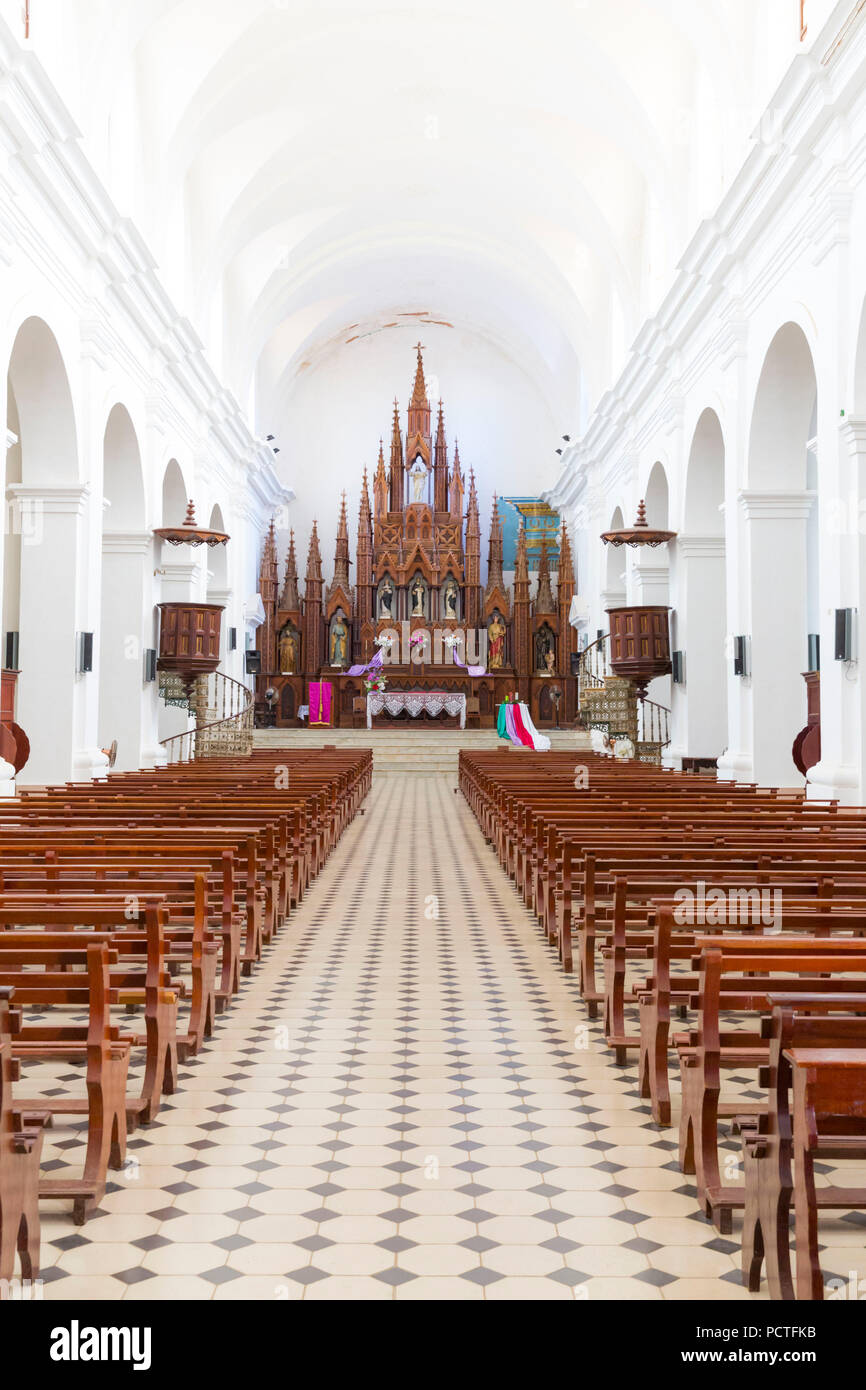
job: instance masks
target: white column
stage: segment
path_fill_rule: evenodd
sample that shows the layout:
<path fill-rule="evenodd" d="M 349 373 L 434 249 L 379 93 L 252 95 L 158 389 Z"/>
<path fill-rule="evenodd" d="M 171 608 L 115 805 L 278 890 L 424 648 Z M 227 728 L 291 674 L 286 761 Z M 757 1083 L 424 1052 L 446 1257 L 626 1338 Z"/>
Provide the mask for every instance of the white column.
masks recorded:
<path fill-rule="evenodd" d="M 150 532 L 105 532 L 103 536 L 101 623 L 99 638 L 99 742 L 104 749 L 115 738 L 118 743 L 117 770 L 130 770 L 145 765 L 153 765 L 157 715 L 157 685 L 144 682 L 144 649 L 152 645 L 151 595 L 153 538 Z"/>
<path fill-rule="evenodd" d="M 749 623 L 742 632 L 750 637 L 750 674 L 741 681 L 743 697 L 750 706 L 751 759 L 755 781 L 762 786 L 796 786 L 800 779 L 790 755 L 794 739 L 805 723 L 806 696 L 802 673 L 806 668 L 806 520 L 815 498 L 810 492 L 746 492 L 740 493 L 740 504 L 745 523 L 749 587 Z"/>
<path fill-rule="evenodd" d="M 627 573 L 628 603 L 639 606 L 669 606 L 669 570 L 667 548 L 652 550 L 641 548 L 630 553 Z M 646 699 L 670 710 L 671 704 L 671 685 L 670 676 L 661 676 L 651 681 L 647 689 Z"/>
<path fill-rule="evenodd" d="M 231 588 L 209 588 L 207 596 L 209 603 L 220 605 L 224 608 L 221 617 L 220 642 L 220 669 L 226 674 L 234 677 L 234 667 L 236 663 L 237 651 L 230 653 L 228 649 L 228 634 L 229 626 L 239 626 L 231 620 L 233 592 Z"/>
<path fill-rule="evenodd" d="M 178 555 L 178 559 L 163 559 L 158 572 L 161 579 L 159 602 L 172 602 L 187 603 L 205 601 L 206 583 L 206 569 L 200 552 L 187 546 L 170 549 L 167 543 L 163 543 L 163 556 L 167 553 Z M 192 716 L 179 707 L 167 705 L 160 701 L 158 716 L 158 739 L 163 740 L 187 732 L 191 725 Z M 159 757 L 164 756 L 160 749 Z"/>
<path fill-rule="evenodd" d="M 838 431 L 836 466 L 819 470 L 820 536 L 820 624 L 821 666 L 820 677 L 821 759 L 808 773 L 808 795 L 813 798 L 832 798 L 848 804 L 862 802 L 864 756 L 863 721 L 865 714 L 863 684 L 859 676 L 858 626 L 855 621 L 855 652 L 852 664 L 834 660 L 835 609 L 852 607 L 863 613 L 866 600 L 866 520 L 863 515 L 866 496 L 866 422 L 847 419 Z M 833 465 L 832 450 L 826 449 L 820 456 Z"/>
<path fill-rule="evenodd" d="M 25 785 L 99 775 L 108 763 L 96 747 L 76 748 L 76 731 L 88 727 L 87 702 L 96 699 L 93 674 L 78 673 L 77 637 L 82 628 L 80 601 L 81 532 L 90 491 L 86 485 L 38 486 L 15 484 L 7 488 L 7 498 L 21 519 L 20 673 L 17 692 L 18 721 L 31 741 L 31 756 L 19 780 Z"/>
<path fill-rule="evenodd" d="M 725 661 L 725 541 L 723 536 L 700 537 L 680 535 L 676 541 L 672 561 L 674 611 L 672 615 L 672 645 L 684 653 L 684 683 L 672 686 L 672 742 L 669 759 L 679 761 L 683 756 L 718 757 L 725 750 L 727 739 L 727 699 Z"/>

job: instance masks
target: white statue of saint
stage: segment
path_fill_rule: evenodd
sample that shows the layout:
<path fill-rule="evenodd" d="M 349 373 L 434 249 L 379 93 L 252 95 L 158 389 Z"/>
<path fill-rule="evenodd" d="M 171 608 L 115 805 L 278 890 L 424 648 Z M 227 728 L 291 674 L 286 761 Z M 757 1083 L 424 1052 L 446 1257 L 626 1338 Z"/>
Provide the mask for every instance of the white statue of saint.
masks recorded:
<path fill-rule="evenodd" d="M 424 499 L 424 491 L 427 479 L 427 471 L 420 459 L 421 458 L 417 458 L 415 467 L 409 475 L 413 484 L 414 502 L 422 502 Z"/>

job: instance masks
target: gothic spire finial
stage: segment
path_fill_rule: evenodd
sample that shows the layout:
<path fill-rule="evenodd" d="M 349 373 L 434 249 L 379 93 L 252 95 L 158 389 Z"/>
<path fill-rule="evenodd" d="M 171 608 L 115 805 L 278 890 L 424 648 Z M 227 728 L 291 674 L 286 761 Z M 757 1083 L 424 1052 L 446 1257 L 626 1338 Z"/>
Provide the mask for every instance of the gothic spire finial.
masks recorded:
<path fill-rule="evenodd" d="M 416 371 L 410 407 L 421 408 L 429 407 L 422 355 L 423 346 L 420 342 L 416 345 L 417 357 Z"/>

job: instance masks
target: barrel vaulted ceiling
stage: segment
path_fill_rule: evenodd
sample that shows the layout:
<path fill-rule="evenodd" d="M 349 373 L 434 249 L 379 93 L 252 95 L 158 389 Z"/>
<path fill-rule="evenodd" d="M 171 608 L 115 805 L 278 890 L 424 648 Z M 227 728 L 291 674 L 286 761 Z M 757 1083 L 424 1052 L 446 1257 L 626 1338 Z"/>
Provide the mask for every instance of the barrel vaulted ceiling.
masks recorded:
<path fill-rule="evenodd" d="M 575 422 L 576 402 L 591 403 L 609 383 L 642 319 L 660 300 L 687 239 L 718 199 L 744 154 L 764 104 L 797 43 L 789 4 L 770 0 L 479 0 L 32 0 L 32 46 L 60 90 L 122 214 L 131 216 L 148 242 L 176 302 L 202 335 L 213 363 L 244 404 L 272 405 L 297 377 L 359 337 L 416 319 L 447 323 L 495 343 L 529 374 L 562 419 Z M 2 1 L 8 24 L 20 28 L 20 0 Z"/>

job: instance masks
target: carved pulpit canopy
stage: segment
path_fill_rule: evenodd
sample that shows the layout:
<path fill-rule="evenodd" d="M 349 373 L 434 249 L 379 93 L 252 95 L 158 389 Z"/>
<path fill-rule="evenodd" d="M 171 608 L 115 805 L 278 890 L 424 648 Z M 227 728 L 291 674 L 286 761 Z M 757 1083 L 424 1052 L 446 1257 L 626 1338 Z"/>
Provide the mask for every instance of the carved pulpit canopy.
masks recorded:
<path fill-rule="evenodd" d="M 230 538 L 228 534 L 205 528 L 199 527 L 196 521 L 194 503 L 191 498 L 188 502 L 185 520 L 180 527 L 154 528 L 154 536 L 172 545 L 206 545 L 212 548 L 219 545 L 225 545 Z"/>
<path fill-rule="evenodd" d="M 677 533 L 649 527 L 647 520 L 645 500 L 640 499 L 637 516 L 632 528 L 622 528 L 601 534 L 603 543 L 618 547 L 625 545 L 632 547 L 648 546 L 654 548 L 667 543 L 675 538 Z"/>

